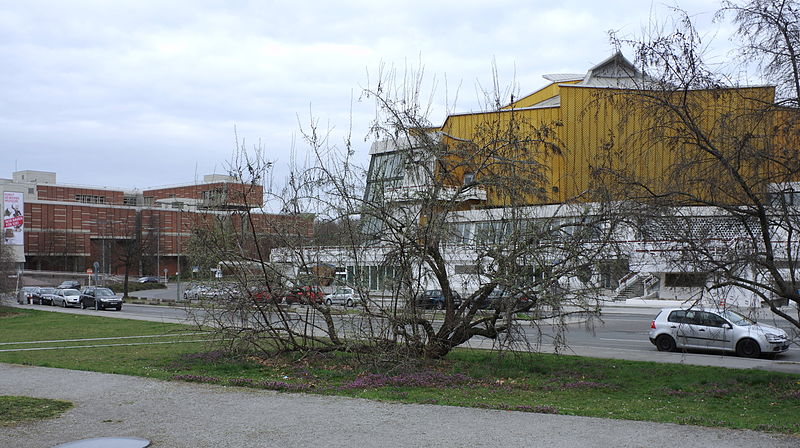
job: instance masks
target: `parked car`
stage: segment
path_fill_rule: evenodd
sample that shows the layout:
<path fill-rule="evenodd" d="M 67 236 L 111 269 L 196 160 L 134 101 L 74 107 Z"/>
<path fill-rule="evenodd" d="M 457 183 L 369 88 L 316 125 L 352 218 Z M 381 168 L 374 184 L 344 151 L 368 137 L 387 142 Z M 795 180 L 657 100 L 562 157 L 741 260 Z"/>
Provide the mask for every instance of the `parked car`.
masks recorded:
<path fill-rule="evenodd" d="M 240 295 L 238 288 L 230 284 L 217 284 L 211 285 L 197 284 L 191 286 L 183 292 L 184 299 L 188 300 L 190 299 L 236 297 Z"/>
<path fill-rule="evenodd" d="M 499 286 L 492 290 L 484 300 L 478 303 L 478 309 L 498 310 L 503 311 L 509 308 L 509 306 L 513 306 L 513 309 L 522 310 L 526 308 L 526 306 L 532 303 L 532 299 L 527 294 L 519 293 L 513 293 Z"/>
<path fill-rule="evenodd" d="M 38 287 L 32 286 L 26 286 L 19 289 L 17 295 L 17 302 L 20 304 L 27 304 L 32 303 L 32 299 L 35 291 Z"/>
<path fill-rule="evenodd" d="M 79 304 L 82 309 L 90 308 L 94 308 L 97 310 L 102 310 L 108 308 L 113 308 L 119 311 L 122 309 L 123 300 L 108 288 L 95 286 L 86 286 L 81 292 L 79 299 Z"/>
<path fill-rule="evenodd" d="M 51 296 L 52 298 L 52 304 L 55 306 L 61 306 L 65 308 L 71 306 L 79 306 L 80 293 L 81 294 L 79 290 L 67 288 L 68 289 L 56 289 L 55 293 Z"/>
<path fill-rule="evenodd" d="M 37 287 L 34 291 L 32 299 L 34 303 L 45 305 L 52 305 L 52 296 L 55 292 L 55 287 Z"/>
<path fill-rule="evenodd" d="M 329 306 L 334 304 L 352 307 L 361 302 L 361 298 L 351 287 L 340 287 L 331 294 L 325 296 L 325 304 Z"/>
<path fill-rule="evenodd" d="M 54 301 L 56 298 L 54 297 L 56 294 L 58 290 L 57 288 L 47 288 L 48 290 L 52 290 L 51 292 L 47 293 L 48 292 L 42 293 L 42 295 L 44 303 L 52 306 L 55 305 Z"/>
<path fill-rule="evenodd" d="M 212 296 L 212 288 L 205 285 L 192 285 L 182 293 L 185 300 L 190 300 L 203 298 L 207 298 Z"/>
<path fill-rule="evenodd" d="M 696 308 L 668 308 L 662 310 L 650 324 L 649 338 L 659 351 L 673 351 L 677 349 L 694 349 L 730 351 L 744 357 L 758 357 L 764 354 L 775 354 L 785 352 L 789 347 L 788 336 L 784 330 L 759 323 L 741 314 L 731 310 L 719 310 Z"/>
<path fill-rule="evenodd" d="M 284 298 L 281 295 L 277 294 L 277 291 L 270 292 L 269 290 L 265 289 L 259 289 L 251 291 L 251 296 L 254 301 L 260 304 L 271 304 L 269 303 L 280 304 Z"/>
<path fill-rule="evenodd" d="M 322 303 L 325 296 L 321 289 L 315 286 L 302 286 L 293 288 L 285 295 L 283 300 L 287 304 L 300 304 L 307 305 L 311 304 Z"/>
<path fill-rule="evenodd" d="M 441 310 L 445 309 L 446 305 L 446 300 L 443 291 L 438 289 L 431 290 L 427 290 L 420 294 L 414 299 L 417 307 L 429 309 L 433 308 Z M 457 292 L 453 291 L 453 303 L 455 308 L 458 308 L 462 302 L 462 298 Z"/>
<path fill-rule="evenodd" d="M 74 289 L 79 290 L 82 286 L 80 282 L 75 280 L 68 280 L 63 282 L 56 287 L 58 289 Z"/>
<path fill-rule="evenodd" d="M 249 296 L 252 301 L 261 304 L 279 304 L 282 302 L 285 290 L 283 286 L 279 284 L 257 284 L 248 288 L 249 292 Z"/>
<path fill-rule="evenodd" d="M 144 276 L 146 277 L 141 277 L 137 280 L 139 284 L 140 283 L 160 283 L 160 281 L 158 277 L 150 276 Z"/>

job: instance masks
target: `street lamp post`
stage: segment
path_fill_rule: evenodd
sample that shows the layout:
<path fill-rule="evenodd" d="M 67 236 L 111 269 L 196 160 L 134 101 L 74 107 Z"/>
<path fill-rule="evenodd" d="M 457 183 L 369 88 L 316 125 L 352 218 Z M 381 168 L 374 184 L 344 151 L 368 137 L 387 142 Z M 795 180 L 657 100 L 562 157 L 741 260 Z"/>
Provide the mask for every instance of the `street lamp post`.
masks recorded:
<path fill-rule="evenodd" d="M 180 251 L 180 242 L 182 227 L 182 214 L 183 204 L 181 203 L 178 210 L 178 222 L 176 246 L 177 248 L 176 271 L 176 279 L 177 283 L 176 294 L 176 301 L 180 303 L 181 297 L 181 281 L 180 274 L 181 270 Z"/>

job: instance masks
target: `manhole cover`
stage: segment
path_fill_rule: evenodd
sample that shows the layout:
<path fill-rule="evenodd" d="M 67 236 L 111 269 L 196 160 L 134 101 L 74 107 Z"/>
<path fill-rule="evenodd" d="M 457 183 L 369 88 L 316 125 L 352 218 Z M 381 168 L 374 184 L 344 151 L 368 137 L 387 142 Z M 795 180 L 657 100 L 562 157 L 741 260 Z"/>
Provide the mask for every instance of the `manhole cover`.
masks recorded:
<path fill-rule="evenodd" d="M 58 445 L 52 448 L 144 448 L 150 446 L 150 441 L 145 439 L 135 438 L 101 437 L 103 438 L 97 438 L 85 439 Z"/>

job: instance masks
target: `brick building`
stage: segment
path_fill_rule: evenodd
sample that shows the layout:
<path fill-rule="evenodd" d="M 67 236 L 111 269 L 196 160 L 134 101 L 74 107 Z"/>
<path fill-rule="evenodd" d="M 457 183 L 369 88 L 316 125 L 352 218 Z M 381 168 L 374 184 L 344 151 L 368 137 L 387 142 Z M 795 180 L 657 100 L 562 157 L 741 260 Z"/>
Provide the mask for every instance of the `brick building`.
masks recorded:
<path fill-rule="evenodd" d="M 163 275 L 165 269 L 170 276 L 182 269 L 187 269 L 186 251 L 193 229 L 213 218 L 223 217 L 240 226 L 244 219 L 251 219 L 263 235 L 275 234 L 290 226 L 305 236 L 312 236 L 311 218 L 256 212 L 263 204 L 262 186 L 245 184 L 230 176 L 208 175 L 199 183 L 131 191 L 102 187 L 91 187 L 56 184 L 56 172 L 19 171 L 13 173 L 13 179 L 0 179 L 0 191 L 21 194 L 24 201 L 24 246 L 13 247 L 16 261 L 26 270 L 37 270 L 83 272 L 97 261 L 103 274 L 123 274 L 127 264 L 130 275 Z M 137 241 L 141 256 L 137 256 L 134 264 L 125 259 L 131 258 L 130 249 L 132 241 Z"/>

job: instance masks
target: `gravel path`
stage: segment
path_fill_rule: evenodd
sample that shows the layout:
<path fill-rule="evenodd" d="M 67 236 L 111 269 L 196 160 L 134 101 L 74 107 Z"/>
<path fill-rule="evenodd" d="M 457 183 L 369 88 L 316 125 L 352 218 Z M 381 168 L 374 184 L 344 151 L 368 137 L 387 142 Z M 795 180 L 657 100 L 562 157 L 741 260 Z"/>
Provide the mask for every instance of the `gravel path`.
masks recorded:
<path fill-rule="evenodd" d="M 70 400 L 76 406 L 58 419 L 0 428 L 0 447 L 48 447 L 82 438 L 115 436 L 151 439 L 153 447 L 389 447 L 523 446 L 544 447 L 737 447 L 798 447 L 800 439 L 745 431 L 721 430 L 676 425 L 427 405 L 405 405 L 337 397 L 279 393 L 270 391 L 163 381 L 127 376 L 47 368 L 0 364 L 0 395 L 20 395 Z"/>

